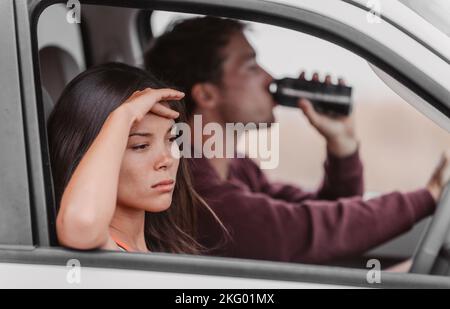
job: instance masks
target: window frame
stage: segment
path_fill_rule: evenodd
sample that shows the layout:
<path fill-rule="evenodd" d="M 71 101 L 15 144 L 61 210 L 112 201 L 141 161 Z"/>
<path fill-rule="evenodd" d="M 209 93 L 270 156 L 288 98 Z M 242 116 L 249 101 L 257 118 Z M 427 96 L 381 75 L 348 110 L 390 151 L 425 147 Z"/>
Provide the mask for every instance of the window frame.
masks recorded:
<path fill-rule="evenodd" d="M 76 251 L 63 248 L 37 248 L 33 250 L 0 250 L 0 263 L 39 265 L 66 266 L 68 261 L 74 259 L 78 260 L 83 268 L 90 268 L 113 269 L 124 271 L 140 271 L 151 276 L 151 272 L 173 273 L 182 275 L 186 274 L 222 277 L 240 279 L 257 279 L 261 280 L 318 284 L 329 286 L 340 286 L 370 288 L 378 287 L 387 288 L 450 288 L 450 277 L 423 275 L 407 273 L 396 273 L 382 272 L 380 284 L 372 284 L 367 281 L 368 270 L 360 269 L 351 269 L 325 266 L 266 261 L 261 261 L 215 257 L 182 255 L 178 255 L 163 253 L 130 253 L 106 251 Z"/>

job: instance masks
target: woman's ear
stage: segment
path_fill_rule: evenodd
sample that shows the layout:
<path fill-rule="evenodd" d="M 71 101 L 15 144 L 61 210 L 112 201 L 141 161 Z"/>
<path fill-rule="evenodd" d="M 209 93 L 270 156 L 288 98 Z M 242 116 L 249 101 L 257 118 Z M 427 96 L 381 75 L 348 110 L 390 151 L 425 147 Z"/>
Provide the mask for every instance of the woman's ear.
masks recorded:
<path fill-rule="evenodd" d="M 211 83 L 197 83 L 192 87 L 191 94 L 192 98 L 196 104 L 198 108 L 207 110 L 214 109 L 218 105 L 219 95 L 219 91 L 218 87 Z"/>

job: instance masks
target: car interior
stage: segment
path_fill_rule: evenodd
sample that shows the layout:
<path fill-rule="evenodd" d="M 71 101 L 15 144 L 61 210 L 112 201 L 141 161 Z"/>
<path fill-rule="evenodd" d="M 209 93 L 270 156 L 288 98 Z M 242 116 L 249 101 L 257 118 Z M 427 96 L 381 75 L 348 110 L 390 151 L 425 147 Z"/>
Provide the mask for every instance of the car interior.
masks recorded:
<path fill-rule="evenodd" d="M 280 76 L 288 73 L 292 75 L 296 71 L 289 71 L 290 61 L 280 62 L 287 57 L 270 55 L 265 51 L 267 44 L 263 34 L 272 32 L 288 45 L 292 37 L 298 36 L 299 45 L 311 41 L 325 48 L 316 59 L 304 59 L 305 65 L 295 70 L 306 69 L 309 73 L 315 68 L 324 73 L 341 74 L 348 78 L 350 83 L 355 82 L 362 73 L 368 77 L 355 99 L 365 101 L 364 91 L 368 93 L 367 97 L 371 97 L 374 92 L 382 93 L 378 98 L 386 101 L 393 100 L 397 102 L 385 110 L 383 106 L 368 103 L 356 111 L 361 139 L 366 144 L 362 154 L 366 168 L 367 197 L 396 189 L 407 190 L 419 185 L 421 180 L 425 181 L 428 173 L 436 163 L 441 150 L 450 145 L 450 139 L 447 133 L 415 110 L 395 94 L 377 77 L 366 61 L 348 51 L 336 46 L 336 58 L 342 53 L 344 59 L 349 59 L 350 67 L 328 66 L 327 62 L 321 67 L 320 61 L 324 59 L 328 61 L 326 47 L 334 44 L 312 36 L 272 26 L 252 24 L 253 31 L 248 34 L 257 48 L 261 62 L 270 70 L 272 66 L 274 76 Z M 109 62 L 122 62 L 139 67 L 143 65 L 143 53 L 151 45 L 152 39 L 160 34 L 174 19 L 189 16 L 177 13 L 120 7 L 88 5 L 82 5 L 81 24 L 67 24 L 65 17 L 68 10 L 64 4 L 56 4 L 47 8 L 40 17 L 38 27 L 39 63 L 44 117 L 47 119 L 64 88 L 75 76 L 92 66 Z M 295 183 L 313 189 L 319 182 L 322 176 L 322 161 L 316 158 L 323 158 L 323 144 L 298 113 L 288 108 L 281 107 L 276 110 L 276 116 L 285 127 L 294 126 L 300 130 L 301 138 L 312 143 L 299 164 L 294 156 L 303 150 L 302 146 L 290 144 L 287 136 L 281 139 L 281 156 L 279 168 L 268 173 L 271 178 Z M 352 268 L 365 268 L 367 259 L 375 258 L 382 261 L 383 268 L 387 268 L 411 257 L 431 219 L 425 219 L 409 232 L 368 252 L 363 256 L 336 262 L 331 265 Z M 403 146 L 395 146 L 397 140 L 409 135 L 412 129 L 421 134 L 416 141 L 406 141 Z M 380 170 L 378 156 L 388 156 L 393 165 L 385 170 Z M 418 152 L 400 165 L 403 155 Z M 51 226 L 54 226 L 55 207 L 51 204 L 52 210 Z M 417 167 L 413 176 L 405 172 L 413 167 Z M 297 175 L 300 170 L 306 174 L 300 180 Z M 386 126 L 380 127 L 376 124 L 383 120 Z M 311 46 L 310 55 L 315 53 Z"/>

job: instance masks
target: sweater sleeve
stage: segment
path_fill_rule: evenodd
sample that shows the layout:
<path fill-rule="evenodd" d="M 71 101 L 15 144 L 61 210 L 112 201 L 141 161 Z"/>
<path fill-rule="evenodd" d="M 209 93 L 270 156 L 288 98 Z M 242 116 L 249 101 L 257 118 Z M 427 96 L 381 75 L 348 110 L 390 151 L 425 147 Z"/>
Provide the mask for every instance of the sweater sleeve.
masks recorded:
<path fill-rule="evenodd" d="M 294 203 L 276 199 L 263 193 L 255 193 L 233 183 L 226 182 L 219 185 L 197 188 L 198 192 L 211 207 L 231 234 L 232 240 L 211 253 L 224 256 L 309 263 L 324 263 L 339 258 L 360 254 L 408 230 L 418 221 L 434 211 L 435 202 L 427 190 L 421 189 L 407 193 L 394 192 L 366 201 L 360 197 L 342 198 L 335 201 L 308 200 L 298 203 Z M 207 247 L 212 247 L 217 244 L 218 225 L 204 214 L 199 216 L 199 241 Z"/>
<path fill-rule="evenodd" d="M 324 163 L 324 177 L 321 186 L 317 191 L 313 192 L 301 189 L 300 187 L 280 182 L 273 182 L 269 181 L 263 171 L 254 163 L 250 160 L 241 160 L 241 165 L 236 168 L 245 171 L 246 182 L 253 184 L 253 190 L 265 193 L 273 198 L 296 203 L 308 200 L 334 200 L 341 197 L 362 196 L 364 184 L 363 181 L 363 167 L 359 155 L 359 150 L 351 155 L 343 158 L 339 158 L 328 152 L 326 161 Z"/>
<path fill-rule="evenodd" d="M 324 178 L 320 188 L 315 195 L 319 199 L 333 200 L 341 197 L 362 196 L 364 192 L 363 165 L 360 161 L 359 149 L 352 154 L 343 158 L 339 158 L 335 156 L 328 151 L 327 154 L 327 158 L 324 164 Z"/>

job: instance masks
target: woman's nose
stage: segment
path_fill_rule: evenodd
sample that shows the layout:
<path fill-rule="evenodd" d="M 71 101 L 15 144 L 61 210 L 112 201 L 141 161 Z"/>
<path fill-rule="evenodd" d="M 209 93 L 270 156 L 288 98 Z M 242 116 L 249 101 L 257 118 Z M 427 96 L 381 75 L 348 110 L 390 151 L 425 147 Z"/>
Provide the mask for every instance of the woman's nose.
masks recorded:
<path fill-rule="evenodd" d="M 171 154 L 170 150 L 164 149 L 158 156 L 158 157 L 155 163 L 155 169 L 158 170 L 163 169 L 167 169 L 171 167 L 174 161 L 174 159 L 172 155 Z"/>

